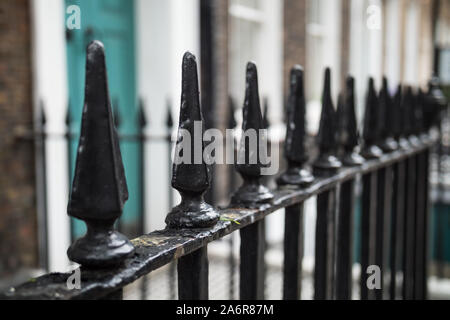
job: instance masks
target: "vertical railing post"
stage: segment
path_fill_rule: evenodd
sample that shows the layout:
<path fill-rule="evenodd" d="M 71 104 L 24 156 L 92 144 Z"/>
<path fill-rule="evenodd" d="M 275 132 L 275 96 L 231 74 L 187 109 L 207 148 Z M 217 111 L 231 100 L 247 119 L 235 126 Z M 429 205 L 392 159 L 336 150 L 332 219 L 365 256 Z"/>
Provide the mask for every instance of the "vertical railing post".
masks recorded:
<path fill-rule="evenodd" d="M 37 205 L 37 215 L 39 231 L 38 235 L 39 251 L 39 266 L 45 270 L 48 270 L 48 259 L 47 214 L 47 201 L 46 154 L 46 140 L 47 136 L 46 131 L 46 121 L 45 108 L 43 102 L 40 101 L 36 125 L 37 125 L 35 145 L 38 160 L 37 162 L 36 179 L 39 183 L 39 188 L 37 188 L 36 193 L 38 198 Z"/>
<path fill-rule="evenodd" d="M 377 187 L 377 196 L 376 233 L 375 264 L 379 266 L 381 272 L 380 276 L 381 288 L 375 292 L 376 299 L 380 300 L 389 298 L 389 293 L 387 279 L 390 272 L 389 258 L 391 227 L 392 195 L 393 169 L 391 165 L 378 170 Z M 384 153 L 394 152 L 398 147 L 397 143 L 393 138 L 393 125 L 391 109 L 392 107 L 392 102 L 388 86 L 387 78 L 383 77 L 382 87 L 380 91 L 378 105 L 378 126 L 379 130 L 378 141 L 378 145 Z"/>
<path fill-rule="evenodd" d="M 414 295 L 414 281 L 415 241 L 415 216 L 417 179 L 416 181 L 416 156 L 411 156 L 406 161 L 406 177 L 405 182 L 406 186 L 404 223 L 405 229 L 404 235 L 403 274 L 403 284 L 402 289 L 403 295 L 403 299 L 408 300 L 413 299 Z M 411 87 L 407 87 L 403 105 L 403 109 L 405 117 L 405 121 L 404 130 L 409 143 L 413 147 L 418 144 L 418 139 L 413 134 L 412 121 L 413 113 L 412 106 L 413 102 L 412 91 Z"/>
<path fill-rule="evenodd" d="M 68 250 L 69 259 L 80 264 L 84 268 L 106 268 L 120 264 L 126 258 L 133 254 L 135 248 L 126 237 L 114 230 L 114 223 L 121 215 L 124 204 L 128 198 L 128 192 L 117 134 L 114 124 L 107 84 L 106 65 L 103 44 L 97 41 L 92 41 L 87 49 L 85 101 L 83 112 L 80 139 L 78 150 L 73 184 L 68 207 L 68 215 L 82 220 L 86 223 L 88 230 L 85 236 L 75 241 Z M 104 298 L 118 299 L 122 298 L 122 288 Z"/>
<path fill-rule="evenodd" d="M 172 172 L 172 132 L 173 128 L 172 105 L 170 99 L 167 99 L 166 106 L 166 135 L 164 139 L 167 144 L 167 162 L 168 176 L 171 180 Z M 176 260 L 170 263 L 168 271 L 169 275 L 168 279 L 168 283 L 170 295 L 170 299 L 175 300 L 177 291 L 176 284 L 176 273 L 177 265 Z M 174 201 L 173 190 L 169 183 L 168 194 L 168 207 L 170 208 L 174 205 Z"/>
<path fill-rule="evenodd" d="M 195 145 L 196 135 L 200 134 L 202 140 L 204 128 L 200 106 L 196 57 L 187 51 L 183 57 L 182 72 L 182 88 L 178 135 L 173 166 L 172 181 L 172 186 L 180 192 L 181 198 L 181 203 L 172 209 L 165 219 L 167 227 L 172 229 L 197 228 L 206 228 L 213 227 L 219 219 L 219 214 L 213 207 L 204 201 L 203 195 L 210 186 L 211 180 L 209 168 L 203 157 L 204 145 L 203 140 L 198 151 Z M 178 261 L 178 289 L 179 299 L 199 300 L 208 298 L 208 270 L 207 245 L 190 254 L 182 257 Z"/>
<path fill-rule="evenodd" d="M 231 206 L 251 208 L 256 208 L 260 206 L 271 202 L 273 198 L 273 194 L 260 182 L 265 161 L 261 157 L 265 151 L 260 152 L 265 145 L 264 133 L 262 137 L 260 130 L 263 130 L 263 121 L 261 111 L 258 86 L 257 69 L 254 63 L 250 62 L 247 64 L 246 77 L 246 89 L 243 113 L 242 135 L 238 152 L 236 168 L 241 175 L 244 181 L 242 186 L 232 195 L 231 202 Z M 264 299 L 264 251 L 265 239 L 264 220 L 260 220 L 240 230 L 241 240 L 240 254 L 241 258 L 240 273 L 240 299 Z M 256 145 L 251 145 L 251 135 L 256 133 Z M 256 159 L 251 159 L 252 155 L 256 155 Z"/>
<path fill-rule="evenodd" d="M 335 270 L 335 226 L 336 204 L 336 189 L 331 189 L 321 193 L 317 197 L 316 239 L 315 244 L 315 260 L 314 283 L 314 298 L 318 300 L 334 298 L 333 289 L 333 285 Z M 336 149 L 336 114 L 333 103 L 331 93 L 331 71 L 326 67 L 324 81 L 324 89 L 322 99 L 322 110 L 319 128 L 318 137 L 319 155 L 313 164 L 313 171 L 315 176 L 328 176 L 337 173 L 343 164 L 335 157 Z"/>
<path fill-rule="evenodd" d="M 350 300 L 352 297 L 352 277 L 353 255 L 353 232 L 354 220 L 355 198 L 355 179 L 349 179 L 341 184 L 337 225 L 337 243 L 336 266 L 336 299 L 345 300 Z M 340 96 L 337 110 L 339 127 L 338 144 L 340 148 L 340 158 L 344 166 L 351 167 L 363 165 L 364 160 L 355 150 L 359 143 L 359 135 L 355 111 L 354 78 L 349 76 L 346 80 L 346 85 L 345 94 Z"/>
<path fill-rule="evenodd" d="M 428 174 L 427 160 L 428 154 L 428 148 L 416 155 L 416 175 L 417 179 L 416 188 L 416 194 L 415 231 L 416 235 L 415 258 L 414 262 L 415 266 L 414 275 L 414 299 L 424 299 L 425 285 L 424 280 L 427 277 L 423 275 L 425 269 L 426 259 L 424 255 L 425 253 L 424 247 L 426 246 L 426 232 L 427 220 Z M 425 121 L 423 111 L 423 94 L 420 88 L 414 98 L 413 110 L 414 114 L 414 130 L 416 135 L 421 143 L 425 143 L 428 142 L 428 137 L 425 131 Z"/>
<path fill-rule="evenodd" d="M 146 138 L 147 136 L 145 131 L 147 124 L 146 113 L 143 99 L 139 99 L 138 110 L 136 122 L 138 129 L 137 141 L 138 145 L 139 155 L 139 168 L 140 174 L 139 178 L 140 194 L 140 205 L 141 219 L 139 229 L 139 234 L 145 234 L 146 218 L 147 220 L 146 213 L 145 199 L 146 191 L 145 178 L 146 174 L 145 169 L 145 156 Z M 148 293 L 148 277 L 144 276 L 141 281 L 141 300 L 146 300 Z"/>
<path fill-rule="evenodd" d="M 303 70 L 301 66 L 297 65 L 291 69 L 290 80 L 290 93 L 287 108 L 287 125 L 285 145 L 285 154 L 288 164 L 288 169 L 277 180 L 278 185 L 284 188 L 295 188 L 304 187 L 310 184 L 314 179 L 311 173 L 304 168 L 307 158 L 307 153 L 305 147 L 305 100 L 303 82 Z M 301 277 L 303 253 L 303 203 L 286 207 L 285 214 L 284 253 L 283 278 L 283 298 L 286 300 L 296 300 L 300 299 L 301 293 Z"/>
<path fill-rule="evenodd" d="M 362 178 L 363 183 L 362 200 L 361 233 L 361 273 L 360 284 L 361 300 L 374 299 L 375 295 L 373 290 L 369 291 L 367 282 L 368 278 L 367 270 L 368 266 L 375 264 L 376 226 L 377 200 L 377 181 L 378 175 L 376 171 L 364 174 Z M 378 106 L 378 98 L 374 86 L 374 81 L 372 77 L 369 80 L 368 91 L 366 99 L 366 106 L 364 118 L 363 143 L 362 155 L 367 159 L 376 159 L 380 158 L 382 154 L 382 150 L 376 145 L 379 137 Z"/>
<path fill-rule="evenodd" d="M 392 209 L 391 228 L 391 238 L 390 242 L 391 246 L 390 257 L 390 299 L 394 300 L 400 297 L 398 290 L 399 284 L 399 277 L 403 264 L 402 262 L 403 258 L 404 223 L 405 187 L 405 161 L 399 161 L 394 164 L 393 169 Z M 401 108 L 402 100 L 402 87 L 399 85 L 395 94 L 392 106 L 392 118 L 391 120 L 393 124 L 392 129 L 394 139 L 396 140 L 399 146 L 404 145 L 400 143 L 402 138 L 403 130 L 402 128 L 403 124 L 402 120 L 403 116 Z"/>

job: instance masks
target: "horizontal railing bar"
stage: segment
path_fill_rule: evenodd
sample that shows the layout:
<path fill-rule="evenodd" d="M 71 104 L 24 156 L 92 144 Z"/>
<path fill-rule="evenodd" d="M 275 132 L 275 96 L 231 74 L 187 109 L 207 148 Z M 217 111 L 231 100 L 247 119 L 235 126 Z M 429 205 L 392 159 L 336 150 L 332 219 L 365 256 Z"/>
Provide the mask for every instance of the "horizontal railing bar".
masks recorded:
<path fill-rule="evenodd" d="M 437 136 L 415 147 L 407 150 L 400 150 L 384 155 L 380 159 L 369 160 L 360 167 L 343 168 L 340 172 L 332 176 L 324 178 L 318 178 L 309 187 L 302 189 L 281 188 L 273 191 L 274 197 L 272 204 L 265 204 L 257 209 L 227 208 L 220 210 L 220 216 L 230 221 L 220 221 L 213 227 L 209 229 L 166 229 L 152 232 L 132 240 L 132 242 L 136 248 L 134 255 L 124 261 L 123 265 L 107 270 L 81 268 L 81 289 L 68 289 L 66 282 L 71 273 L 58 273 L 48 274 L 28 282 L 16 288 L 12 288 L 8 291 L 0 295 L 0 298 L 29 299 L 97 299 L 109 294 L 129 284 L 152 271 L 169 263 L 235 231 L 250 225 L 275 211 L 296 204 L 301 203 L 310 198 L 334 187 L 338 184 L 353 178 L 360 174 L 365 174 L 396 163 L 423 151 L 432 146 L 436 142 Z"/>

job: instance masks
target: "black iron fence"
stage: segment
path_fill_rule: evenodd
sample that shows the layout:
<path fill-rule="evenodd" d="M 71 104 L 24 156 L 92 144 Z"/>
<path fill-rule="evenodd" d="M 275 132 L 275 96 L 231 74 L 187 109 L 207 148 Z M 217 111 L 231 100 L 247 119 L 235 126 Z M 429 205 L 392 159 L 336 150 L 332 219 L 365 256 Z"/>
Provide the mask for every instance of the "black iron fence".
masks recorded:
<path fill-rule="evenodd" d="M 356 179 L 362 177 L 361 261 L 360 291 L 362 299 L 426 299 L 428 221 L 429 217 L 429 153 L 438 139 L 439 112 L 446 106 L 436 82 L 432 81 L 428 92 L 399 87 L 394 97 L 389 94 L 386 78 L 379 94 L 375 91 L 373 79 L 369 81 L 362 140 L 359 136 L 355 112 L 354 80 L 349 76 L 344 92 L 340 95 L 336 112 L 331 95 L 329 68 L 325 73 L 322 113 L 316 147 L 318 155 L 312 160 L 310 172 L 308 155 L 312 152 L 305 145 L 305 100 L 303 88 L 303 70 L 298 65 L 291 70 L 290 94 L 287 106 L 287 131 L 284 149 L 288 167 L 277 179 L 278 188 L 271 190 L 261 183 L 264 165 L 260 154 L 256 163 L 237 163 L 235 167 L 244 180 L 242 186 L 234 192 L 227 208 L 219 209 L 207 204 L 202 197 L 211 185 L 210 173 L 204 159 L 199 163 L 173 165 L 171 185 L 181 193 L 182 201 L 167 216 L 165 229 L 142 235 L 130 241 L 112 227 L 120 216 L 128 193 L 108 92 L 103 44 L 92 41 L 87 53 L 85 104 L 74 179 L 68 209 L 69 215 L 83 220 L 88 228 L 87 234 L 73 243 L 68 251 L 69 259 L 80 264 L 81 287 L 77 289 L 66 285 L 71 273 L 56 273 L 48 274 L 9 290 L 0 296 L 9 299 L 113 299 L 122 297 L 123 287 L 163 266 L 176 261 L 178 276 L 178 295 L 180 299 L 208 299 L 208 270 L 207 247 L 209 243 L 239 230 L 241 239 L 240 256 L 240 299 L 264 299 L 264 251 L 265 241 L 264 222 L 266 216 L 280 209 L 285 209 L 283 299 L 300 299 L 303 249 L 303 202 L 317 195 L 317 215 L 315 237 L 314 299 L 350 299 L 352 289 L 353 241 Z M 183 59 L 182 94 L 179 128 L 194 134 L 194 121 L 202 121 L 195 57 L 187 52 Z M 246 96 L 243 111 L 243 130 L 265 128 L 260 106 L 256 66 L 250 62 L 247 67 Z M 380 269 L 381 287 L 373 290 L 368 286 L 370 270 L 375 266 Z M 250 156 L 249 148 L 244 137 L 238 152 L 247 160 Z M 264 147 L 258 139 L 258 149 Z M 176 147 L 182 142 L 179 136 Z M 183 156 L 176 152 L 175 157 Z"/>

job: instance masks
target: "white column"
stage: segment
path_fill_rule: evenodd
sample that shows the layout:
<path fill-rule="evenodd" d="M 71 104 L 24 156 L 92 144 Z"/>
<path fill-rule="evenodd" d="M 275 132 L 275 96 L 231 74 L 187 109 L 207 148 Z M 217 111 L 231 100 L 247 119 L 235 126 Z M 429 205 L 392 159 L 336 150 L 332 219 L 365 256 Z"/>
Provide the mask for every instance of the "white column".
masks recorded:
<path fill-rule="evenodd" d="M 174 129 L 177 128 L 181 95 L 181 70 L 182 58 L 185 51 L 190 51 L 197 56 L 197 60 L 200 68 L 200 60 L 199 0 L 171 0 L 167 1 L 153 0 L 136 0 L 137 60 L 138 94 L 144 103 L 147 116 L 149 123 L 146 129 L 148 139 L 145 148 L 146 161 L 145 166 L 145 230 L 147 232 L 165 227 L 164 219 L 171 208 L 169 204 L 169 190 L 170 182 L 167 143 L 160 139 L 167 134 L 166 127 L 167 105 L 170 100 L 172 107 L 172 115 L 174 119 Z M 174 202 L 178 202 L 178 193 L 174 191 Z"/>
<path fill-rule="evenodd" d="M 47 120 L 46 163 L 47 213 L 47 228 L 49 267 L 50 271 L 64 271 L 68 265 L 66 251 L 70 243 L 70 225 L 67 213 L 68 191 L 68 168 L 67 145 L 64 135 L 65 131 L 65 119 L 68 97 L 66 49 L 64 24 L 64 0 L 31 0 L 32 31 L 33 93 L 34 111 L 37 115 L 41 101 L 45 108 Z M 39 184 L 36 188 L 43 188 Z"/>

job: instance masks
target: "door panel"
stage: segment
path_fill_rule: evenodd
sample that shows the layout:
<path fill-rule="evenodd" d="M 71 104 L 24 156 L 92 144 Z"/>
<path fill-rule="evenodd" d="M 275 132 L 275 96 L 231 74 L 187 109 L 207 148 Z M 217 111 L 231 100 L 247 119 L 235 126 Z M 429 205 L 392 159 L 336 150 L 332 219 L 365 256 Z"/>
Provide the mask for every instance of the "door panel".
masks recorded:
<path fill-rule="evenodd" d="M 119 221 L 120 229 L 130 237 L 139 234 L 141 210 L 140 169 L 140 142 L 135 138 L 129 138 L 138 134 L 135 68 L 134 29 L 134 1 L 128 0 L 66 0 L 66 5 L 77 4 L 81 10 L 81 29 L 67 31 L 67 46 L 69 89 L 69 97 L 70 127 L 72 134 L 69 148 L 70 162 L 70 175 L 72 180 L 81 123 L 81 117 L 84 100 L 85 54 L 86 47 L 90 41 L 95 39 L 103 42 L 105 47 L 109 89 L 114 112 L 120 119 L 119 136 L 128 136 L 127 140 L 122 138 L 120 144 L 130 196 L 124 208 L 124 214 Z M 85 232 L 85 225 L 80 221 L 73 220 L 72 228 L 73 236 L 78 237 Z"/>

